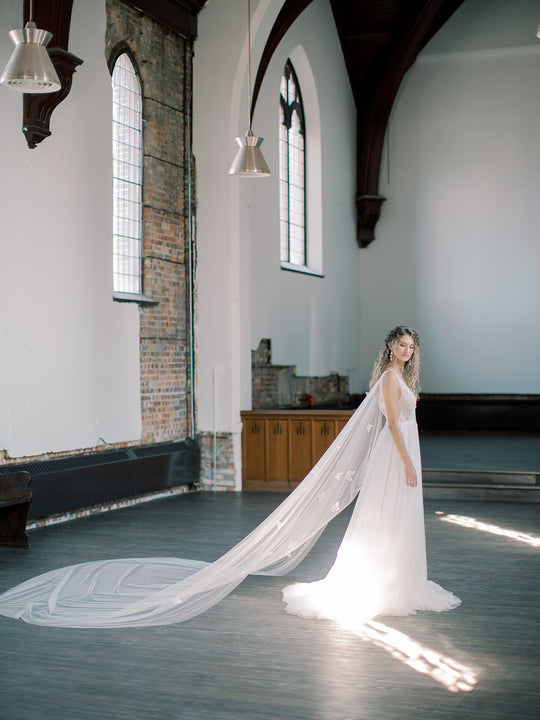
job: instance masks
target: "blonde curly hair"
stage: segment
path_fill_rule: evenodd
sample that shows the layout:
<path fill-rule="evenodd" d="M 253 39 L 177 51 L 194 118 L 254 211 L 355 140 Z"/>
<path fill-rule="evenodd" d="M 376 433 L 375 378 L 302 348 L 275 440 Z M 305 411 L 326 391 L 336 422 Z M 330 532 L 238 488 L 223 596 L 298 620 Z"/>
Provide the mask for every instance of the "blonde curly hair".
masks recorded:
<path fill-rule="evenodd" d="M 406 362 L 403 373 L 403 378 L 408 386 L 415 394 L 418 397 L 420 390 L 419 378 L 420 368 L 420 353 L 419 349 L 420 341 L 418 334 L 415 330 L 404 326 L 397 326 L 389 332 L 385 338 L 384 343 L 375 362 L 370 383 L 370 388 L 375 384 L 387 368 L 391 361 L 391 351 L 388 344 L 397 342 L 403 336 L 408 335 L 413 338 L 415 346 L 414 352 L 410 359 Z"/>

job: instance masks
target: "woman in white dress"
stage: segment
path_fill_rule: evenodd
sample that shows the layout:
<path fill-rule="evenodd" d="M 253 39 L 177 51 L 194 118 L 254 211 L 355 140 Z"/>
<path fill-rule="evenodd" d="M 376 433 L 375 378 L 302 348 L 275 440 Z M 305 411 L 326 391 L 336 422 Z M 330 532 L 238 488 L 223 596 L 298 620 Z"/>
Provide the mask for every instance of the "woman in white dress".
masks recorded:
<path fill-rule="evenodd" d="M 407 615 L 420 610 L 444 611 L 455 607 L 461 602 L 457 597 L 427 579 L 427 571 L 419 440 L 415 412 L 419 375 L 419 339 L 416 331 L 398 326 L 388 333 L 374 368 L 371 387 L 377 386 L 380 409 L 385 419 L 383 427 L 371 452 L 364 479 L 351 520 L 339 549 L 334 565 L 324 579 L 313 583 L 300 583 L 284 588 L 283 595 L 289 612 L 310 617 L 326 618 L 355 623 L 380 615 Z"/>
<path fill-rule="evenodd" d="M 178 558 L 133 558 L 90 562 L 54 570 L 27 581 L 0 596 L 0 614 L 34 624 L 69 627 L 138 627 L 181 622 L 202 613 L 227 595 L 249 574 L 283 575 L 296 567 L 311 549 L 328 523 L 358 496 L 358 500 L 333 567 L 324 580 L 287 586 L 283 594 L 289 612 L 306 616 L 361 622 L 377 615 L 389 614 L 404 615 L 420 610 L 446 611 L 461 603 L 457 597 L 427 579 L 420 455 L 415 413 L 419 365 L 419 341 L 415 331 L 400 326 L 389 333 L 376 365 L 369 393 L 328 450 L 300 484 L 259 526 L 213 564 Z"/>

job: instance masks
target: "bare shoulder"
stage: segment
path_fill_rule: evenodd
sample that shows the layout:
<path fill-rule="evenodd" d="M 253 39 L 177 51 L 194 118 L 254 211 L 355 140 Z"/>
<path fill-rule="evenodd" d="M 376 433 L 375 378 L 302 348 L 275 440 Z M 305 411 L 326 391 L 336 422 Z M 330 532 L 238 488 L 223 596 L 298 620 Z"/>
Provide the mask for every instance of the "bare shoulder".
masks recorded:
<path fill-rule="evenodd" d="M 391 397 L 398 398 L 401 393 L 401 384 L 396 374 L 390 370 L 386 370 L 382 377 L 382 386 L 383 394 L 387 397 Z"/>
<path fill-rule="evenodd" d="M 400 386 L 399 380 L 396 374 L 391 370 L 386 370 L 382 376 L 382 382 L 383 388 L 393 389 L 397 390 Z"/>

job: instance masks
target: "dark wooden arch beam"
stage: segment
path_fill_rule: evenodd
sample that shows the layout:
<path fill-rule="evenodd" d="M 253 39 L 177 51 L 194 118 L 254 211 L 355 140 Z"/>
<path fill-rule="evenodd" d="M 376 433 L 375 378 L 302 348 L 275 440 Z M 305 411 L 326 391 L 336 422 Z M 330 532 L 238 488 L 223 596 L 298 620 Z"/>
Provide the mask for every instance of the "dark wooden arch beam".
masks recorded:
<path fill-rule="evenodd" d="M 310 5 L 313 0 L 285 0 L 271 30 L 261 56 L 253 88 L 251 107 L 251 118 L 253 115 L 262 82 L 271 59 L 279 43 L 298 16 Z"/>
<path fill-rule="evenodd" d="M 374 231 L 385 198 L 379 194 L 379 182 L 382 154 L 388 121 L 397 93 L 406 73 L 415 61 L 418 54 L 432 37 L 443 25 L 464 0 L 433 0 L 419 4 L 415 14 L 408 14 L 404 3 L 401 11 L 397 13 L 396 28 L 393 32 L 393 40 L 389 42 L 389 34 L 385 39 L 386 50 L 382 53 L 383 45 L 378 46 L 379 59 L 374 62 L 362 82 L 352 85 L 357 111 L 357 185 L 356 198 L 357 220 L 357 240 L 360 247 L 366 247 L 374 240 Z"/>
<path fill-rule="evenodd" d="M 390 113 L 398 90 L 405 74 L 414 62 L 419 52 L 448 19 L 464 0 L 382 0 L 376 3 L 345 0 L 330 0 L 343 52 L 357 111 L 357 179 L 356 198 L 357 220 L 357 239 L 360 247 L 366 247 L 374 240 L 374 231 L 384 199 L 379 193 L 379 175 L 384 139 Z M 253 90 L 251 111 L 253 115 L 262 82 L 271 59 L 279 43 L 298 16 L 309 6 L 312 0 L 285 0 L 270 32 L 259 63 Z"/>

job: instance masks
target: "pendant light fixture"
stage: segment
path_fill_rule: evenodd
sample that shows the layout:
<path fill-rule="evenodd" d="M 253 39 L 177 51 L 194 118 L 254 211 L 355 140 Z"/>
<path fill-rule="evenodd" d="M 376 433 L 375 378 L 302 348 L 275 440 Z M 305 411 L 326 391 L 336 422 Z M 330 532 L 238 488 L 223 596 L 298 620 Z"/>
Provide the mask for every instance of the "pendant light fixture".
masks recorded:
<path fill-rule="evenodd" d="M 270 175 L 270 171 L 260 148 L 264 138 L 254 136 L 251 126 L 252 120 L 251 97 L 251 43 L 250 20 L 250 0 L 247 0 L 248 8 L 248 129 L 244 137 L 239 137 L 235 138 L 239 148 L 229 171 L 229 175 L 236 175 L 244 177 L 265 177 Z"/>
<path fill-rule="evenodd" d="M 47 51 L 46 46 L 52 37 L 52 33 L 38 28 L 33 20 L 33 0 L 30 0 L 30 18 L 24 28 L 10 31 L 9 35 L 15 46 L 11 56 L 0 78 L 0 85 L 20 93 L 50 93 L 58 91 L 61 87 L 60 81 Z"/>

